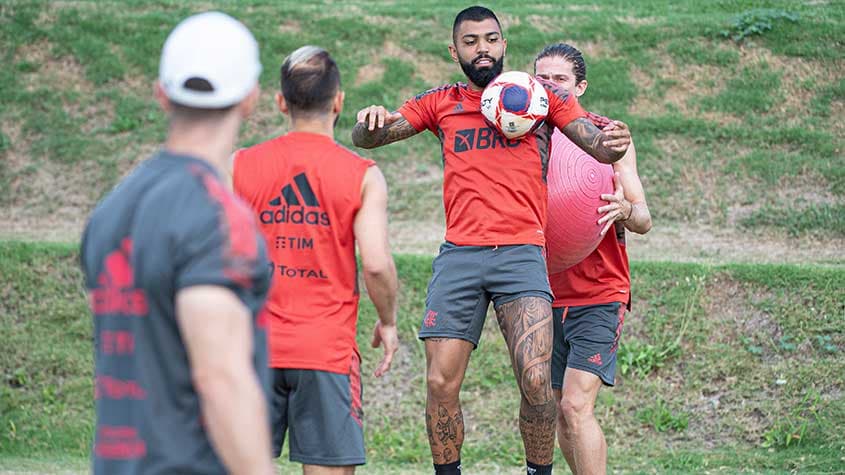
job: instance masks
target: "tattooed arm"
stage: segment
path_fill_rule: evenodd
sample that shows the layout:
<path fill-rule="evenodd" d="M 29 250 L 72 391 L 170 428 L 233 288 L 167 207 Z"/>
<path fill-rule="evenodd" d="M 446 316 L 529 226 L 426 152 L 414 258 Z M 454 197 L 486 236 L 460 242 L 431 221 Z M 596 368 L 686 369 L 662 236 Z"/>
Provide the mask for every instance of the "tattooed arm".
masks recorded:
<path fill-rule="evenodd" d="M 626 124 L 615 120 L 615 127 L 610 127 L 603 131 L 597 127 L 588 119 L 582 117 L 571 121 L 560 129 L 573 143 L 602 163 L 613 163 L 621 159 L 625 153 L 631 141 L 630 132 Z M 569 96 L 568 92 L 553 82 L 540 80 L 550 96 L 554 95 L 562 101 L 566 101 Z"/>
<path fill-rule="evenodd" d="M 374 148 L 408 138 L 419 133 L 399 112 L 389 112 L 382 106 L 370 106 L 358 112 L 358 121 L 352 132 L 352 141 L 355 146 L 367 149 Z"/>
<path fill-rule="evenodd" d="M 619 122 L 620 126 L 608 132 L 604 132 L 596 127 L 589 119 L 583 117 L 574 120 L 560 130 L 580 148 L 600 162 L 608 164 L 613 163 L 621 159 L 624 155 L 630 142 L 630 133 L 625 123 Z"/>

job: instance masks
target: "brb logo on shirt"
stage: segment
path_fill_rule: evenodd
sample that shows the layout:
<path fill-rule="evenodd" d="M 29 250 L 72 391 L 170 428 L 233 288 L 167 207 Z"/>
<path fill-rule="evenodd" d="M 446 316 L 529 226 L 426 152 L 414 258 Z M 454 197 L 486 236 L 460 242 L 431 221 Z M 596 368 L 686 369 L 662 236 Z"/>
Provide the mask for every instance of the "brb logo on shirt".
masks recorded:
<path fill-rule="evenodd" d="M 280 196 L 273 199 L 268 204 L 273 207 L 281 207 L 275 210 L 271 209 L 261 211 L 259 215 L 261 223 L 268 224 L 288 223 L 327 226 L 331 225 L 328 213 L 317 210 L 310 210 L 306 208 L 319 208 L 319 202 L 305 174 L 301 173 L 293 178 L 293 182 L 286 185 L 282 188 Z"/>
<path fill-rule="evenodd" d="M 476 150 L 492 149 L 510 147 L 510 148 L 518 146 L 520 142 L 519 139 L 508 140 L 500 134 L 488 127 L 473 129 L 465 129 L 456 131 L 453 149 L 455 153 L 460 153 L 475 149 Z"/>

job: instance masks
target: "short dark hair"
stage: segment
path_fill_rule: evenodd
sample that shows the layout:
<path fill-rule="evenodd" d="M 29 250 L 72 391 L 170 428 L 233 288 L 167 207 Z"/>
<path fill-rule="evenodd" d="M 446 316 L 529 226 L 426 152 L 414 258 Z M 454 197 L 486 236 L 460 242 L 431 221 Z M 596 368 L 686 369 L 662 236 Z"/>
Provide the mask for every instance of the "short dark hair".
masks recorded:
<path fill-rule="evenodd" d="M 539 60 L 546 57 L 559 57 L 572 63 L 575 76 L 576 84 L 586 79 L 586 66 L 581 51 L 571 45 L 565 43 L 549 44 L 537 55 L 534 61 L 534 69 L 536 73 L 536 65 Z"/>
<path fill-rule="evenodd" d="M 170 101 L 170 109 L 169 116 L 171 121 L 192 123 L 197 122 L 213 122 L 221 119 L 235 108 L 238 104 L 233 105 L 220 108 L 198 108 L 181 104 L 176 102 Z"/>
<path fill-rule="evenodd" d="M 501 32 L 501 25 L 497 17 L 493 11 L 485 7 L 476 5 L 467 8 L 458 13 L 454 20 L 452 34 L 454 43 L 456 40 L 455 36 L 461 23 L 468 21 L 480 22 L 491 18 L 495 20 Z"/>
<path fill-rule="evenodd" d="M 315 114 L 326 113 L 330 111 L 332 101 L 340 88 L 340 75 L 338 67 L 327 51 L 316 46 L 307 45 L 300 48 L 289 55 L 282 64 L 280 84 L 282 93 L 291 111 L 291 115 L 304 114 Z"/>

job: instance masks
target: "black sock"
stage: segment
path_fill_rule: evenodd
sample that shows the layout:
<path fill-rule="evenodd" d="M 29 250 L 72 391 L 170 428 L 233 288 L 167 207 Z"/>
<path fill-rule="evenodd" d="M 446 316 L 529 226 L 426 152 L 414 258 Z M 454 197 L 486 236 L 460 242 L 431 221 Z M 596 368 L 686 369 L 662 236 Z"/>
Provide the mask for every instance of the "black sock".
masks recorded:
<path fill-rule="evenodd" d="M 461 475 L 461 463 L 460 459 L 452 463 L 444 464 L 434 464 L 435 475 Z"/>
<path fill-rule="evenodd" d="M 535 464 L 529 461 L 526 461 L 527 465 L 527 475 L 552 475 L 552 470 L 553 464 L 543 465 Z"/>

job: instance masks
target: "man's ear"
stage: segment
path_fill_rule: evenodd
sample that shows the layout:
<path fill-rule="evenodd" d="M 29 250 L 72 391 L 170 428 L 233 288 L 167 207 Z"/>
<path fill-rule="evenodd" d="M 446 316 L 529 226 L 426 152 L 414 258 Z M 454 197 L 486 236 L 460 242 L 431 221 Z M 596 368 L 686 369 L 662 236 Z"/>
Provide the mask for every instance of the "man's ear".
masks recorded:
<path fill-rule="evenodd" d="M 255 110 L 257 106 L 260 93 L 260 88 L 257 84 L 248 95 L 241 102 L 238 107 L 240 112 L 241 117 L 245 119 L 247 117 Z"/>
<path fill-rule="evenodd" d="M 580 98 L 585 92 L 587 88 L 588 84 L 587 80 L 583 80 L 577 84 L 576 85 L 573 92 L 575 93 L 576 97 Z"/>
<path fill-rule="evenodd" d="M 449 52 L 454 62 L 459 62 L 457 51 L 456 47 L 454 45 L 450 44 L 448 47 Z"/>
<path fill-rule="evenodd" d="M 285 115 L 289 115 L 289 108 L 284 97 L 282 93 L 278 92 L 275 95 L 275 100 L 278 110 Z"/>
<path fill-rule="evenodd" d="M 162 109 L 165 113 L 169 113 L 172 108 L 171 102 L 167 96 L 160 82 L 156 79 L 153 86 L 153 94 L 156 100 L 159 104 Z"/>
<path fill-rule="evenodd" d="M 333 103 L 333 111 L 336 115 L 340 115 L 342 111 L 345 98 L 345 94 L 343 90 L 340 90 L 335 96 Z"/>

